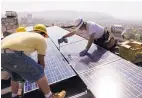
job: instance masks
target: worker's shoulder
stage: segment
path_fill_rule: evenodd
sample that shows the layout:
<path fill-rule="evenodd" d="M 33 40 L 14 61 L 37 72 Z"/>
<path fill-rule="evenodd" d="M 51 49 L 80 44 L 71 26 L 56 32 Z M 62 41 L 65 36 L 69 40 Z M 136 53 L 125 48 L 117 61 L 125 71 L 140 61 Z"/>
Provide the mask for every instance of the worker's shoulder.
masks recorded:
<path fill-rule="evenodd" d="M 87 21 L 87 23 L 88 27 L 92 28 L 101 27 L 100 25 L 96 23 L 91 21 Z"/>
<path fill-rule="evenodd" d="M 91 21 L 87 21 L 87 25 L 88 29 L 92 30 L 91 29 L 93 30 L 96 29 L 100 29 L 104 30 L 104 27 L 96 23 Z"/>

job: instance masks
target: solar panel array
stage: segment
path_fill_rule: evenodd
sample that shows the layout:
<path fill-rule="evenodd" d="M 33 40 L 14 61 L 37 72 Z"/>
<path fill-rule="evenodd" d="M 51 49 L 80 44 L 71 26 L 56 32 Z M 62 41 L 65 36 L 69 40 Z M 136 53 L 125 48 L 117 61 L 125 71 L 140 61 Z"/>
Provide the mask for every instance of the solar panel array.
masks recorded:
<path fill-rule="evenodd" d="M 72 68 L 71 68 L 67 62 L 63 57 L 61 54 L 57 49 L 50 39 L 48 39 L 48 46 L 50 47 L 48 47 L 45 59 L 45 63 L 46 67 L 45 69 L 45 73 L 48 79 L 49 84 L 53 84 L 63 80 L 67 79 L 76 75 Z M 24 89 L 24 93 L 26 93 L 32 91 L 36 89 L 38 89 L 38 87 L 36 83 L 29 83 L 28 80 L 25 84 Z M 32 57 L 36 57 L 36 54 L 32 54 Z"/>
<path fill-rule="evenodd" d="M 90 90 L 95 96 L 97 98 L 142 98 L 142 67 L 138 67 L 134 64 L 130 63 L 130 62 L 125 60 L 118 56 L 95 45 L 92 45 L 90 49 L 89 48 L 89 52 L 86 56 L 82 57 L 79 56 L 79 52 L 83 50 L 85 47 L 87 43 L 87 41 L 83 40 L 75 43 L 74 43 L 61 47 L 61 51 L 66 58 L 74 69 L 85 83 Z"/>
<path fill-rule="evenodd" d="M 94 45 L 92 45 L 88 52 L 87 56 L 81 57 L 79 56 L 79 52 L 81 52 L 86 47 L 87 41 L 82 38 L 78 36 L 73 36 L 69 42 L 68 44 L 62 44 L 61 51 L 61 52 L 71 65 L 79 76 L 90 90 L 96 97 L 97 98 L 142 98 L 142 67 L 139 67 L 131 63 L 112 53 Z M 61 55 L 60 53 L 54 45 L 58 46 L 57 40 L 69 32 L 58 27 L 54 26 L 55 27 L 49 27 L 48 29 L 49 35 L 52 40 L 55 43 L 53 44 L 50 39 L 48 42 L 49 45 L 46 58 L 46 65 L 48 65 L 45 70 L 45 72 L 48 78 L 50 84 L 66 79 L 70 77 L 75 76 L 75 73 Z M 30 91 L 38 88 L 36 84 L 34 82 L 33 84 L 27 83 L 25 87 L 25 91 Z"/>

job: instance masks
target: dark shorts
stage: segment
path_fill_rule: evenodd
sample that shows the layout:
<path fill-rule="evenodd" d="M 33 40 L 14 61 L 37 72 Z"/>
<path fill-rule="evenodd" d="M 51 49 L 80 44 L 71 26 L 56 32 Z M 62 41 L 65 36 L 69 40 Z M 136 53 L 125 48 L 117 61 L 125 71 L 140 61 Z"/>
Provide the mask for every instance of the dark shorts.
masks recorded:
<path fill-rule="evenodd" d="M 94 40 L 94 44 L 95 44 L 103 48 L 106 48 L 104 44 L 105 42 L 106 41 L 102 38 L 98 38 L 97 40 Z"/>
<path fill-rule="evenodd" d="M 1 66 L 10 73 L 12 77 L 11 77 L 14 81 L 14 78 L 16 78 L 14 74 L 13 76 L 13 72 L 18 74 L 19 75 L 24 79 L 29 81 L 30 82 L 35 82 L 44 76 L 44 70 L 42 66 L 34 61 L 33 59 L 27 56 L 23 53 L 17 52 L 13 53 L 2 53 L 1 56 Z"/>

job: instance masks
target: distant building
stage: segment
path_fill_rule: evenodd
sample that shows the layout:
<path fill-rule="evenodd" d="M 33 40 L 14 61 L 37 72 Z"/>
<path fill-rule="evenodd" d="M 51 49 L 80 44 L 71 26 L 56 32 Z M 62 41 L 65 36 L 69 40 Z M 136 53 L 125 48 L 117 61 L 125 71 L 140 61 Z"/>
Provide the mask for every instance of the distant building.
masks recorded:
<path fill-rule="evenodd" d="M 17 17 L 17 13 L 13 11 L 6 11 L 5 17 L 2 17 L 1 20 L 1 24 L 2 28 L 1 26 L 2 29 L 1 29 L 3 33 L 6 32 L 10 32 L 11 33 L 15 32 L 15 31 L 19 26 L 18 20 Z"/>

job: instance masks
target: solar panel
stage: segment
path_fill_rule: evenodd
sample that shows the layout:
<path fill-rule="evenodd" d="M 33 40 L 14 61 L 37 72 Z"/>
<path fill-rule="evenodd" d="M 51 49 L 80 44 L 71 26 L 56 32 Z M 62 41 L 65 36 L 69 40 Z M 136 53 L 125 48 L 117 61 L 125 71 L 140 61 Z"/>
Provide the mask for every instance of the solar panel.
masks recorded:
<path fill-rule="evenodd" d="M 61 54 L 54 45 L 50 39 L 48 39 L 48 47 L 45 59 L 46 68 L 45 69 L 45 73 L 48 79 L 49 84 L 53 84 L 63 80 L 67 79 L 76 75 L 72 68 L 69 65 L 66 60 L 64 60 L 63 56 Z M 26 82 L 24 88 L 24 93 L 26 93 L 32 91 L 36 89 L 38 89 L 38 87 L 36 83 L 32 83 L 32 84 L 28 82 Z M 37 60 L 35 58 L 33 59 Z M 33 54 L 35 55 L 37 54 Z M 32 56 L 34 57 L 36 56 Z"/>
<path fill-rule="evenodd" d="M 113 62 L 109 63 L 108 66 L 104 66 L 99 68 L 94 68 L 93 70 L 89 70 L 86 72 L 78 75 L 81 77 L 81 78 L 85 83 L 91 91 L 96 97 L 97 98 L 141 98 L 142 92 L 142 67 L 139 67 L 125 60 L 121 59 L 120 60 Z"/>
<path fill-rule="evenodd" d="M 121 58 L 112 53 L 103 49 L 104 48 L 97 47 L 97 46 L 93 44 L 89 50 L 87 56 L 81 57 L 79 56 L 79 52 L 81 52 L 84 48 L 85 50 L 86 44 L 87 46 L 87 42 L 88 41 L 84 40 L 82 41 L 81 41 L 74 43 L 61 47 L 61 51 L 63 54 L 71 64 L 77 73 L 81 73 L 87 71 L 85 70 L 91 69 L 97 66 L 102 66 L 108 63 L 113 62 L 120 59 Z"/>
<path fill-rule="evenodd" d="M 51 38 L 56 45 L 56 46 L 60 46 L 58 44 L 58 39 L 62 38 L 64 35 L 69 33 L 70 32 L 66 30 L 56 26 L 52 26 L 54 27 L 48 27 L 47 29 L 49 37 Z M 72 37 L 66 38 L 68 39 L 68 43 L 61 43 L 61 46 L 66 45 L 70 43 L 72 43 L 78 41 L 83 40 L 85 39 L 77 35 L 73 35 Z"/>

